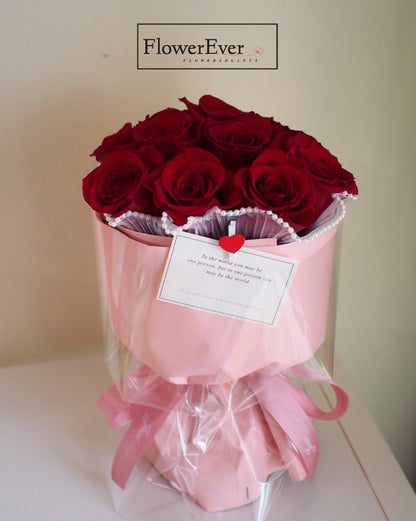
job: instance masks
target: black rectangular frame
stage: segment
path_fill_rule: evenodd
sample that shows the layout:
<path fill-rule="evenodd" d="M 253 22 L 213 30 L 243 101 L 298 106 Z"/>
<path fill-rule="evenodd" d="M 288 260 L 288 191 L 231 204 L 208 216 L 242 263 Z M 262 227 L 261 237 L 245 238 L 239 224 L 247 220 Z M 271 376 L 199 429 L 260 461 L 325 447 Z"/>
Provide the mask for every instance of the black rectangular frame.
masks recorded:
<path fill-rule="evenodd" d="M 137 39 L 136 43 L 137 57 L 137 70 L 278 70 L 278 23 L 137 23 Z M 276 62 L 275 67 L 174 67 L 170 68 L 164 67 L 140 67 L 139 58 L 139 30 L 140 26 L 163 26 L 173 25 L 194 26 L 237 26 L 241 25 L 248 26 L 275 26 L 276 44 Z"/>

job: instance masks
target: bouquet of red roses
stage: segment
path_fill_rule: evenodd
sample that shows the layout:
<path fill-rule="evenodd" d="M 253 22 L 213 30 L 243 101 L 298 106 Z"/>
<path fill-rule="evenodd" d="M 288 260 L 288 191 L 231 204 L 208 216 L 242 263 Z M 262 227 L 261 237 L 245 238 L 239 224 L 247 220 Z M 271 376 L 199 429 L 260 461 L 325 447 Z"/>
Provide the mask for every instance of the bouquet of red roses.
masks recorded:
<path fill-rule="evenodd" d="M 101 163 L 83 179 L 83 196 L 96 213 L 96 231 L 102 276 L 105 285 L 110 328 L 108 361 L 116 384 L 104 393 L 98 402 L 113 427 L 130 424 L 113 461 L 113 479 L 124 489 L 144 456 L 170 485 L 181 492 L 189 505 L 200 504 L 205 510 L 218 512 L 244 505 L 249 519 L 262 519 L 266 494 L 273 482 L 277 489 L 286 471 L 294 480 L 311 479 L 317 463 L 318 447 L 312 419 L 334 420 L 346 411 L 348 397 L 326 374 L 313 368 L 314 354 L 325 340 L 336 226 L 345 215 L 345 201 L 356 197 L 357 189 L 353 175 L 343 168 L 336 158 L 314 138 L 254 112 L 245 112 L 207 94 L 196 105 L 183 98 L 185 109 L 167 108 L 134 125 L 127 123 L 118 132 L 105 138 L 92 155 Z M 336 392 L 337 406 L 329 414 L 319 410 L 291 379 L 330 383 Z M 147 472 L 147 481 L 154 481 L 154 470 Z"/>

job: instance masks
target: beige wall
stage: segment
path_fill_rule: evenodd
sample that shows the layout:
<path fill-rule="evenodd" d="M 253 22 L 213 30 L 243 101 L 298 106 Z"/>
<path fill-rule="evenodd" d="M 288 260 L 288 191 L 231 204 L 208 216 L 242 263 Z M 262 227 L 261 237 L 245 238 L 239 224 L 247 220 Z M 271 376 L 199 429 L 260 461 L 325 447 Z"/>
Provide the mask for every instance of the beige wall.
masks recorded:
<path fill-rule="evenodd" d="M 412 0 L 333 0 L 193 1 L 89 0 L 25 2 L 2 0 L 1 63 L 1 260 L 2 288 L 0 302 L 1 331 L 0 361 L 2 365 L 88 353 L 101 350 L 99 299 L 90 214 L 81 197 L 81 178 L 95 166 L 89 154 L 103 136 L 130 120 L 136 120 L 167 105 L 178 106 L 175 99 L 184 95 L 195 101 L 204 93 L 218 94 L 236 105 L 271 115 L 295 128 L 302 128 L 322 140 L 359 179 L 360 201 L 350 207 L 344 224 L 336 348 L 409 477 L 416 481 L 416 456 L 414 447 L 416 428 L 415 384 L 416 346 L 415 220 L 414 197 L 416 186 L 415 135 L 416 107 L 415 97 L 416 3 Z M 135 24 L 140 22 L 279 22 L 279 71 L 136 71 Z"/>

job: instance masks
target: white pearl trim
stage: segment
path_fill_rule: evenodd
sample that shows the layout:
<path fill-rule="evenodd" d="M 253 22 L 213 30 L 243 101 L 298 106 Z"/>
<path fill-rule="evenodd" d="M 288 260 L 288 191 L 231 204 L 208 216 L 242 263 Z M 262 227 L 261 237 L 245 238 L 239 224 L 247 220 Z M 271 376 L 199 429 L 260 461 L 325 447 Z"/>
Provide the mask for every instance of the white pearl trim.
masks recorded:
<path fill-rule="evenodd" d="M 217 207 L 210 208 L 203 216 L 190 216 L 185 224 L 181 226 L 176 225 L 165 211 L 161 217 L 157 217 L 137 212 L 129 211 L 115 218 L 108 214 L 104 214 L 109 225 L 113 227 L 124 226 L 128 228 L 156 235 L 175 235 L 179 232 L 200 227 L 207 223 L 220 217 L 227 218 L 239 217 L 245 215 L 261 214 L 266 216 L 284 229 L 286 234 L 290 237 L 291 242 L 308 243 L 312 241 L 340 223 L 344 218 L 346 214 L 345 201 L 349 201 L 356 200 L 358 197 L 347 192 L 332 194 L 335 204 L 331 204 L 329 215 L 325 215 L 328 209 L 319 217 L 307 235 L 303 236 L 299 236 L 289 224 L 270 210 L 263 210 L 256 207 L 249 207 L 232 210 L 223 210 Z"/>

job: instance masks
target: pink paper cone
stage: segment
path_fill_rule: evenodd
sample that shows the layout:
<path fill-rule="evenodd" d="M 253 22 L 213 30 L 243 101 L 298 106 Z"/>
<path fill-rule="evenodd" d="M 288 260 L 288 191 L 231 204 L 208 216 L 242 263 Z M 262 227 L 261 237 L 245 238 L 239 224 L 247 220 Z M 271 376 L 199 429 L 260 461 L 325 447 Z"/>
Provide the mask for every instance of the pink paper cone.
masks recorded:
<path fill-rule="evenodd" d="M 254 247 L 258 250 L 298 260 L 299 265 L 276 327 L 270 327 L 156 300 L 156 297 L 167 257 L 171 239 L 128 231 L 128 235 L 97 220 L 96 227 L 101 263 L 106 283 L 107 303 L 111 326 L 115 335 L 129 348 L 136 357 L 165 379 L 178 384 L 191 383 L 219 383 L 234 380 L 259 369 L 270 368 L 274 373 L 308 360 L 322 344 L 325 337 L 334 248 L 335 228 L 331 229 L 309 243 L 293 243 L 282 245 L 269 245 L 270 241 L 246 241 L 245 247 Z"/>

